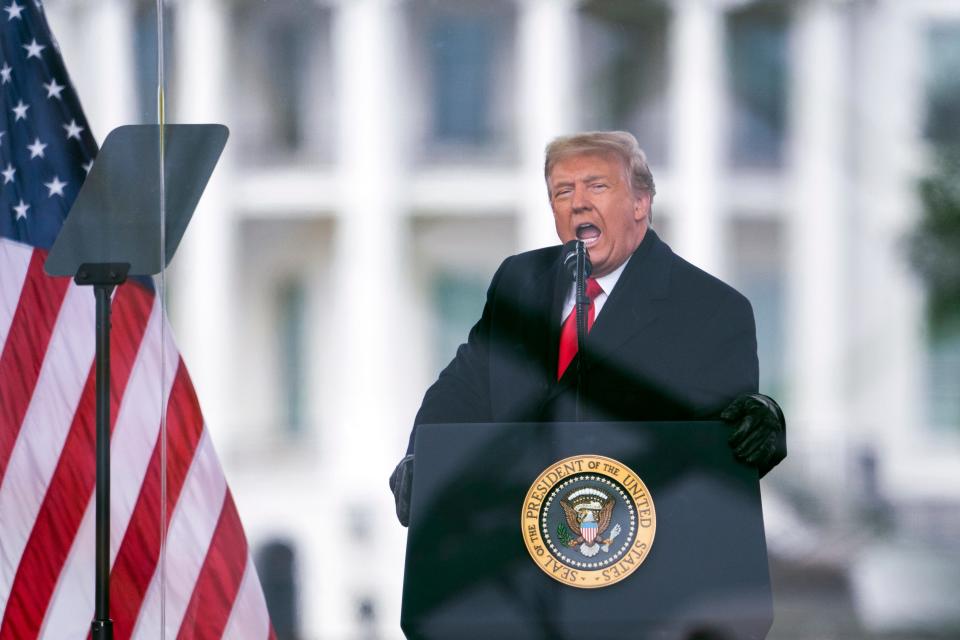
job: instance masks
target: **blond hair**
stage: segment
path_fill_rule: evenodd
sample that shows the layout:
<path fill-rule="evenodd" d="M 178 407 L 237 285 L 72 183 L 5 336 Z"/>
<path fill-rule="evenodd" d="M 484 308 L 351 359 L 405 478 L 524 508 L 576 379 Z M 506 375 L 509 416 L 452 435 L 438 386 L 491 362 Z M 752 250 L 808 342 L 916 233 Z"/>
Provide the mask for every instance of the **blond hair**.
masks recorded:
<path fill-rule="evenodd" d="M 563 158 L 575 155 L 613 155 L 619 158 L 627 169 L 632 189 L 635 195 L 645 192 L 649 193 L 652 199 L 656 192 L 654 180 L 644 153 L 633 135 L 624 131 L 610 131 L 606 132 L 587 132 L 557 137 L 546 146 L 544 173 L 549 193 L 549 176 L 555 164 Z"/>

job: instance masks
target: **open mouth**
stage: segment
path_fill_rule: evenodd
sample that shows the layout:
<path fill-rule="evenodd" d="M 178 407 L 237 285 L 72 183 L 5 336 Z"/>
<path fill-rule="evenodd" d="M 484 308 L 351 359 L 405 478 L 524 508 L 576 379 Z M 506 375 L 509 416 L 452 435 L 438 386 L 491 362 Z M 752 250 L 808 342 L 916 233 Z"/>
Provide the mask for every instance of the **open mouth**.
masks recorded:
<path fill-rule="evenodd" d="M 576 229 L 576 235 L 577 239 L 582 240 L 587 247 L 597 242 L 602 233 L 600 229 L 591 223 L 582 223 Z"/>

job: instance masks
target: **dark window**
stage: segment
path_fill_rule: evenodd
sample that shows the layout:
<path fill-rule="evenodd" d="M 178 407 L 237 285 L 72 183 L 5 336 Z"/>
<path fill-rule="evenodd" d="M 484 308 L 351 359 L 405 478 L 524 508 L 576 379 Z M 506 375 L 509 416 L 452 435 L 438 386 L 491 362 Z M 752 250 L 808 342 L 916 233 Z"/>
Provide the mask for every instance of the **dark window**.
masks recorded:
<path fill-rule="evenodd" d="M 669 28 L 669 12 L 658 2 L 623 2 L 619 0 L 590 0 L 581 8 L 579 26 L 579 93 L 583 101 L 583 127 L 589 130 L 627 130 L 635 135 L 653 164 L 664 165 L 667 161 L 669 114 L 667 35 Z"/>
<path fill-rule="evenodd" d="M 251 0 L 238 0 L 234 6 L 234 58 L 231 62 L 236 73 L 232 80 L 236 124 L 233 128 L 242 151 L 241 160 L 252 163 L 304 159 L 330 159 L 333 142 L 333 125 L 332 62 L 330 9 L 312 0 L 275 0 L 268 3 Z"/>
<path fill-rule="evenodd" d="M 480 276 L 449 271 L 437 273 L 432 284 L 435 330 L 433 331 L 435 360 L 438 370 L 447 365 L 455 354 L 459 345 L 465 342 L 470 329 L 480 317 L 484 304 L 487 282 Z"/>
<path fill-rule="evenodd" d="M 949 330 L 945 330 L 930 340 L 928 362 L 928 381 L 927 388 L 931 422 L 934 427 L 941 428 L 960 429 L 960 366 L 960 326 L 954 326 Z"/>
<path fill-rule="evenodd" d="M 732 163 L 739 167 L 757 167 L 782 166 L 787 123 L 788 51 L 788 15 L 782 5 L 771 3 L 750 6 L 743 10 L 730 13 L 727 22 L 727 61 L 729 90 L 731 97 L 731 123 L 730 156 Z"/>
<path fill-rule="evenodd" d="M 291 279 L 280 286 L 278 290 L 278 303 L 279 319 L 278 328 L 279 350 L 281 361 L 281 390 L 283 401 L 284 424 L 291 434 L 301 433 L 305 426 L 304 403 L 306 308 L 306 291 L 303 282 L 298 279 Z"/>
<path fill-rule="evenodd" d="M 490 136 L 492 131 L 490 102 L 493 82 L 491 53 L 494 45 L 494 25 L 489 17 L 471 17 L 456 15 L 442 15 L 436 17 L 430 32 L 430 45 L 434 92 L 433 97 L 433 136 L 434 140 L 477 145 L 484 143 Z"/>
<path fill-rule="evenodd" d="M 945 23 L 935 25 L 930 28 L 927 35 L 927 110 L 924 130 L 925 138 L 937 144 L 960 145 L 960 23 Z"/>
<path fill-rule="evenodd" d="M 278 640 L 295 640 L 300 637 L 299 626 L 297 571 L 297 561 L 295 551 L 292 545 L 283 541 L 273 540 L 261 546 L 256 553 L 255 562 L 271 622 Z"/>
<path fill-rule="evenodd" d="M 415 117 L 418 134 L 422 140 L 422 154 L 427 161 L 488 160 L 502 161 L 509 154 L 514 121 L 513 84 L 515 5 L 501 0 L 492 0 L 482 3 L 453 0 L 434 2 L 421 1 L 410 3 L 408 16 L 411 38 L 411 65 L 412 85 L 418 94 L 413 97 Z"/>

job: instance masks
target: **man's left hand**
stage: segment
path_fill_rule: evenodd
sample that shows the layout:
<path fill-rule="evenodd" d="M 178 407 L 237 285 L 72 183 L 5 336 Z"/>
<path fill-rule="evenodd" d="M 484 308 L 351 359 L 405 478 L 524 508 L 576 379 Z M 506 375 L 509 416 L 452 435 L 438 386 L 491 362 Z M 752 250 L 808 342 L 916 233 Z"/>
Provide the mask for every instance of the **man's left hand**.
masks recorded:
<path fill-rule="evenodd" d="M 742 462 L 759 469 L 761 477 L 786 456 L 785 417 L 776 402 L 770 397 L 756 393 L 739 395 L 721 414 L 721 419 L 730 424 L 734 429 L 728 441 L 736 458 Z"/>

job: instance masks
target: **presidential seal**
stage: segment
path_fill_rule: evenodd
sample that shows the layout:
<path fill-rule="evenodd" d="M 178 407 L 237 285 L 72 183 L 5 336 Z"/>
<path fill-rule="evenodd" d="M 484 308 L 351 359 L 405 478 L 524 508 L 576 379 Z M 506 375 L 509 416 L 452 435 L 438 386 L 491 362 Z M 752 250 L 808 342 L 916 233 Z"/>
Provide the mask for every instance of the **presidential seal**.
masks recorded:
<path fill-rule="evenodd" d="M 653 502 L 645 485 L 636 473 L 616 460 L 598 455 L 581 455 L 560 460 L 543 471 L 533 483 L 526 496 L 522 510 L 521 523 L 525 545 L 535 563 L 549 576 L 567 585 L 580 588 L 597 588 L 612 585 L 633 573 L 645 560 L 653 543 L 656 527 L 656 517 Z"/>

